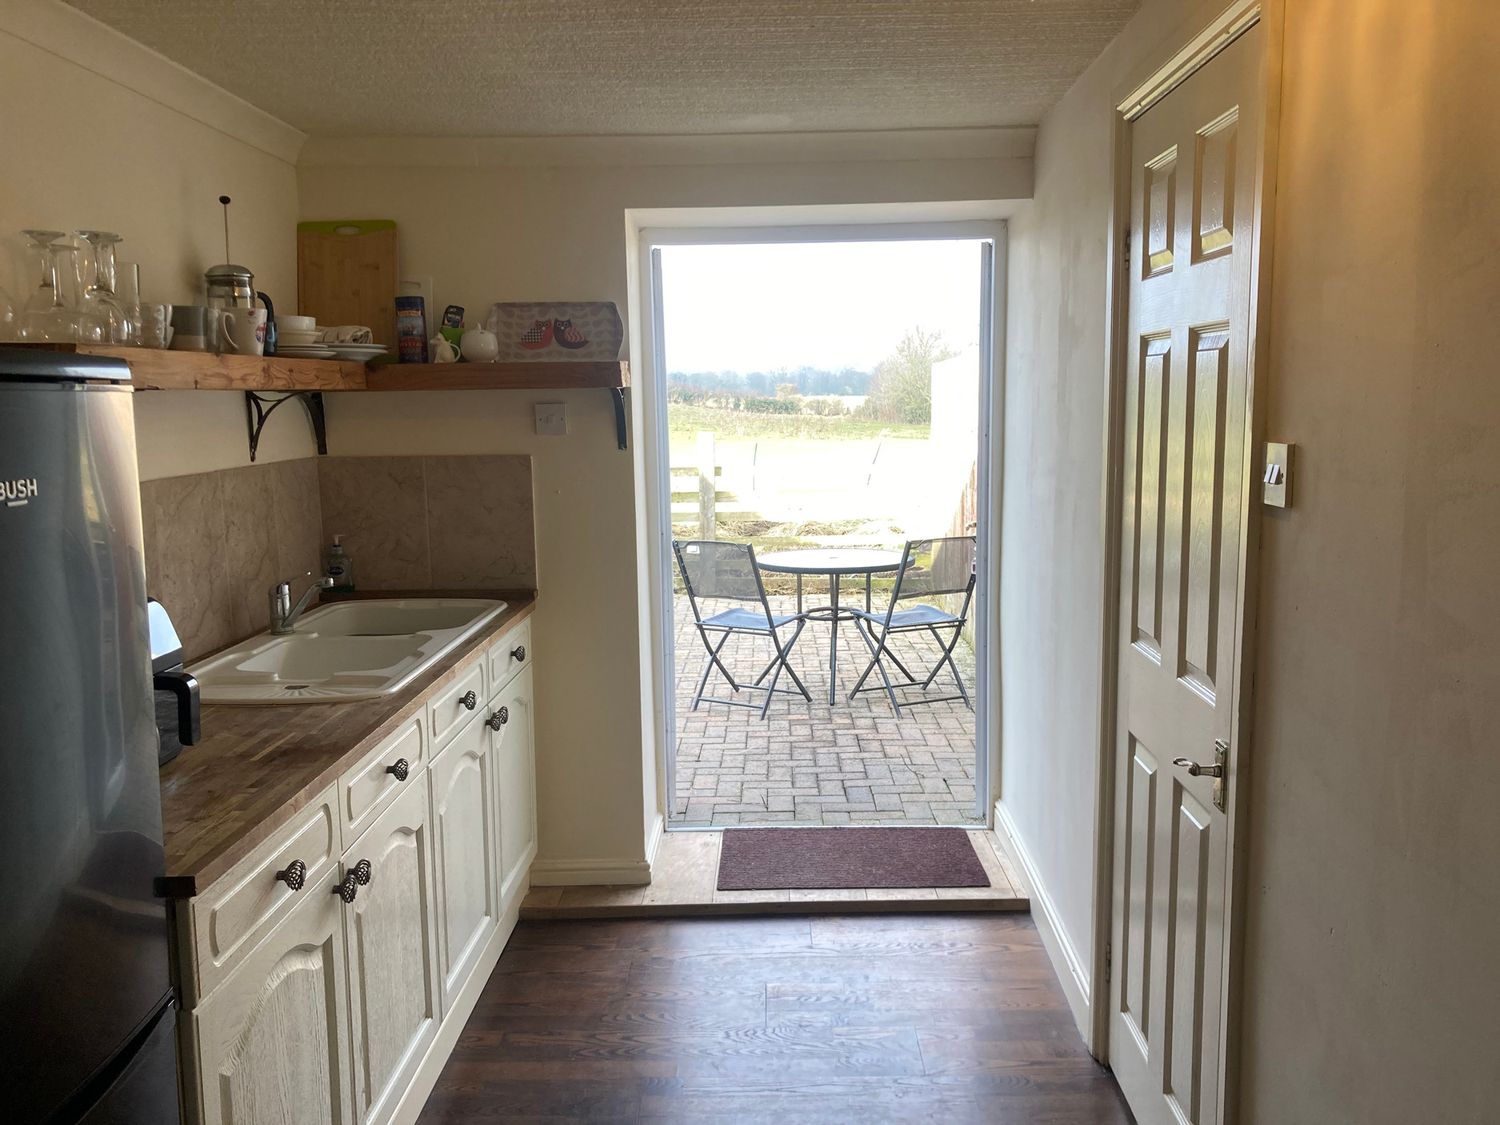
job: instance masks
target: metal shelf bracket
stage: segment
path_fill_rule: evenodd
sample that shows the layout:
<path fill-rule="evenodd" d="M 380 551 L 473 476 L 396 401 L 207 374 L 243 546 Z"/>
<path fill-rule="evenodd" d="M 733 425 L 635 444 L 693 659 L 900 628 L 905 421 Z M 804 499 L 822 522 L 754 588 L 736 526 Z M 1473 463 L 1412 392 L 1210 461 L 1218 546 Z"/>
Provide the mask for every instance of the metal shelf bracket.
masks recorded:
<path fill-rule="evenodd" d="M 300 399 L 307 411 L 319 455 L 327 455 L 326 418 L 322 393 L 309 391 L 290 392 L 277 397 L 264 396 L 253 391 L 245 391 L 250 462 L 255 462 L 261 435 L 267 421 L 276 408 L 291 399 Z"/>
<path fill-rule="evenodd" d="M 627 426 L 624 387 L 613 387 L 609 389 L 613 401 L 617 444 L 618 449 L 623 450 L 628 448 L 627 433 Z"/>

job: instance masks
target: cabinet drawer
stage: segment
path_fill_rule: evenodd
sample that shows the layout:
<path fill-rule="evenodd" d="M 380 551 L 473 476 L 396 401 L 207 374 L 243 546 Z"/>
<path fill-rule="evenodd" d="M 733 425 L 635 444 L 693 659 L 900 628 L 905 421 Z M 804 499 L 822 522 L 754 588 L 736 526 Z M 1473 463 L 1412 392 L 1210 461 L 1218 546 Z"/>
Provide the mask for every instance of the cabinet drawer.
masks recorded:
<path fill-rule="evenodd" d="M 416 784 L 427 761 L 426 749 L 427 741 L 425 712 L 420 712 L 405 721 L 402 726 L 341 777 L 338 784 L 343 846 L 348 848 L 379 814 L 402 792 Z"/>
<path fill-rule="evenodd" d="M 489 684 L 491 695 L 499 691 L 506 682 L 534 660 L 531 644 L 531 621 L 528 617 L 503 634 L 488 650 Z"/>
<path fill-rule="evenodd" d="M 459 673 L 456 679 L 432 697 L 428 705 L 428 719 L 433 753 L 447 743 L 469 720 L 477 715 L 487 698 L 485 659 L 479 659 Z"/>
<path fill-rule="evenodd" d="M 328 789 L 289 823 L 200 895 L 190 900 L 190 926 L 195 967 L 196 997 L 204 998 L 297 903 L 309 897 L 324 896 L 336 881 L 339 850 L 338 814 L 334 790 Z M 302 889 L 294 891 L 277 873 L 290 870 L 297 860 L 306 867 Z"/>

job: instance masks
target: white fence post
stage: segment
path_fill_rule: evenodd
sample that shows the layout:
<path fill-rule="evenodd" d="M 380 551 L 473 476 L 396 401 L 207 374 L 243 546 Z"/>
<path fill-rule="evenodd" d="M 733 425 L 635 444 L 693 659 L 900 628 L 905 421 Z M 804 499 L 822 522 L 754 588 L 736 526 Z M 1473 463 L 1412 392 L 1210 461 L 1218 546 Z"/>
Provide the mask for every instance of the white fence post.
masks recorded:
<path fill-rule="evenodd" d="M 714 433 L 710 431 L 698 431 L 697 436 L 698 486 L 699 494 L 699 523 L 700 539 L 711 540 L 716 539 L 716 513 L 715 508 L 717 488 Z"/>

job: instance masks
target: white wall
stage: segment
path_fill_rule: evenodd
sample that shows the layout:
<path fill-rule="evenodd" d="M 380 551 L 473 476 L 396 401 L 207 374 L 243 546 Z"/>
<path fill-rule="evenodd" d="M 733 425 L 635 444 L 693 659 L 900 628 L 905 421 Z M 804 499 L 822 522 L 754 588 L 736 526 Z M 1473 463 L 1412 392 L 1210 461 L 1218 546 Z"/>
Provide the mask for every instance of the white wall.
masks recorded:
<path fill-rule="evenodd" d="M 1478 0 L 1444 3 L 1442 18 L 1404 0 L 1302 0 L 1288 5 L 1275 249 L 1268 437 L 1300 443 L 1294 507 L 1265 520 L 1252 762 L 1243 1103 L 1246 1121 L 1481 1122 L 1500 1113 L 1500 974 L 1493 965 L 1500 933 L 1500 592 L 1500 390 L 1493 339 L 1500 265 L 1500 6 Z"/>
<path fill-rule="evenodd" d="M 476 142 L 310 141 L 299 172 L 302 218 L 382 217 L 399 224 L 402 272 L 435 278 L 436 304 L 463 303 L 472 324 L 497 299 L 608 299 L 627 310 L 634 252 L 627 239 L 627 212 L 664 208 L 872 204 L 1024 197 L 1031 190 L 1030 131 L 974 130 L 959 136 L 679 138 Z M 658 815 L 647 642 L 642 623 L 649 616 L 638 602 L 640 452 L 615 449 L 610 404 L 605 393 L 478 392 L 470 394 L 329 396 L 330 445 L 333 452 L 529 452 L 534 458 L 540 600 L 536 613 L 536 648 L 549 673 L 537 678 L 540 850 L 536 876 L 544 881 L 644 878 L 646 835 Z M 561 400 L 570 408 L 569 436 L 539 439 L 531 434 L 531 403 Z M 638 429 L 644 394 L 632 391 L 633 433 Z"/>
<path fill-rule="evenodd" d="M 1500 285 L 1500 68 L 1500 8 L 1474 0 L 1444 4 L 1442 16 L 1398 0 L 1288 2 L 1271 318 L 1268 436 L 1300 443 L 1295 508 L 1264 521 L 1253 733 L 1240 766 L 1251 789 L 1240 1119 L 1249 1122 L 1488 1121 L 1500 1099 L 1494 1044 L 1500 977 L 1490 966 L 1500 921 L 1497 722 L 1500 718 L 1500 599 L 1494 595 L 1494 561 L 1500 550 L 1500 400 L 1488 330 Z M 1188 0 L 1151 0 L 1041 125 L 1035 203 L 1012 224 L 1004 495 L 1003 675 L 1005 680 L 1002 803 L 1032 859 L 1066 939 L 1089 965 L 1101 564 L 1105 231 L 1109 211 L 1109 109 L 1126 80 L 1162 55 Z M 1198 6 L 1195 25 L 1218 5 Z"/>
<path fill-rule="evenodd" d="M 202 300 L 202 271 L 224 258 L 219 194 L 232 196 L 232 249 L 236 259 L 255 269 L 258 288 L 295 304 L 296 155 L 301 134 L 55 0 L 8 0 L 0 9 L 0 150 L 6 157 L 0 180 L 0 284 L 18 300 L 33 281 L 20 228 L 71 230 L 94 227 L 121 232 L 120 261 L 140 262 L 147 299 L 184 303 Z M 235 393 L 158 392 L 135 399 L 142 478 L 161 477 L 249 463 L 242 396 Z M 314 451 L 307 427 L 288 419 L 269 426 L 261 458 L 269 460 L 306 456 Z"/>
<path fill-rule="evenodd" d="M 1107 396 L 1104 335 L 1106 243 L 1112 188 L 1111 111 L 1125 84 L 1169 42 L 1194 6 L 1203 14 L 1220 6 L 1213 0 L 1150 0 L 1043 121 L 1037 138 L 1035 197 L 1010 223 L 1003 460 L 1000 509 L 1002 523 L 1000 628 L 1001 752 L 998 817 L 1035 869 L 1033 904 L 1079 1019 L 1090 990 L 1094 943 L 1094 874 L 1104 553 L 1103 447 Z"/>

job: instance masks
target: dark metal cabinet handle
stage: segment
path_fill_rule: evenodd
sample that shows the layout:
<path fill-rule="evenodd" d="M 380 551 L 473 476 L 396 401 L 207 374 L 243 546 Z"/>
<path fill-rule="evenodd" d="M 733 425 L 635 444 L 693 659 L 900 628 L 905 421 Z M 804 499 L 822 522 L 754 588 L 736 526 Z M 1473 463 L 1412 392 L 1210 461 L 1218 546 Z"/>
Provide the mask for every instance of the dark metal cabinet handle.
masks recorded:
<path fill-rule="evenodd" d="M 459 703 L 467 710 L 472 711 L 476 708 L 478 699 L 476 694 L 472 689 L 459 698 Z"/>
<path fill-rule="evenodd" d="M 509 716 L 508 707 L 503 706 L 499 708 L 500 709 L 489 717 L 486 722 L 490 729 L 497 732 L 508 722 Z"/>
<path fill-rule="evenodd" d="M 351 870 L 350 874 L 361 887 L 371 884 L 373 872 L 371 862 L 367 859 L 360 859 Z"/>
<path fill-rule="evenodd" d="M 358 891 L 358 883 L 355 872 L 351 871 L 345 875 L 343 880 L 333 888 L 331 893 L 338 896 L 346 904 L 351 904 L 355 901 Z"/>
<path fill-rule="evenodd" d="M 511 651 L 510 656 L 519 663 L 523 663 L 526 659 L 526 650 L 524 645 L 517 647 Z"/>
<path fill-rule="evenodd" d="M 393 764 L 387 767 L 385 772 L 394 776 L 398 782 L 403 782 L 408 779 L 410 771 L 410 764 L 408 760 L 404 758 L 400 758 Z"/>
<path fill-rule="evenodd" d="M 307 870 L 305 863 L 299 860 L 293 860 L 286 869 L 276 872 L 275 879 L 284 882 L 293 893 L 299 891 L 305 886 Z"/>

